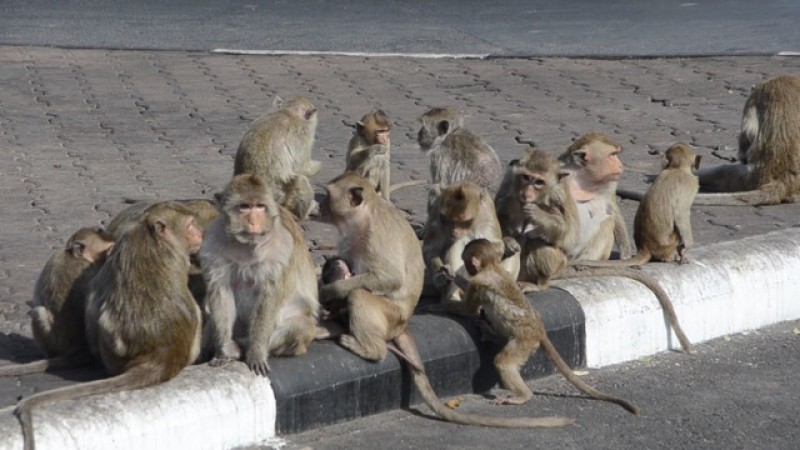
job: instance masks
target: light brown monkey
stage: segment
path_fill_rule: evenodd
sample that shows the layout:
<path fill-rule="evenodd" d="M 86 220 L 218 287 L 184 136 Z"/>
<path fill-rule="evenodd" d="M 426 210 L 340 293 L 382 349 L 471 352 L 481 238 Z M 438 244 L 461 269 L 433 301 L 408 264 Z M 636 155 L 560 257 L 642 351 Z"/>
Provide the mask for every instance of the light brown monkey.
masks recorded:
<path fill-rule="evenodd" d="M 502 199 L 501 221 L 504 231 L 520 239 L 522 267 L 521 285 L 524 291 L 545 289 L 551 279 L 578 278 L 589 276 L 620 276 L 632 279 L 643 284 L 653 291 L 685 352 L 692 353 L 691 344 L 680 326 L 672 303 L 664 289 L 651 277 L 639 271 L 622 268 L 585 270 L 577 273 L 564 270 L 568 264 L 571 246 L 578 240 L 580 225 L 576 205 L 564 180 L 570 177 L 559 179 L 560 175 L 556 162 L 540 149 L 530 149 L 521 161 L 512 163 L 504 183 L 508 188 Z M 523 210 L 515 213 L 514 192 L 516 192 L 517 210 Z"/>
<path fill-rule="evenodd" d="M 286 102 L 277 101 L 278 110 L 264 115 L 255 120 L 240 142 L 234 161 L 234 175 L 246 173 L 259 175 L 270 185 L 279 204 L 285 207 L 299 219 L 304 219 L 317 212 L 318 206 L 314 198 L 314 192 L 308 177 L 318 173 L 322 163 L 311 159 L 311 151 L 314 143 L 317 124 L 317 109 L 311 101 L 302 97 L 296 97 Z"/>
<path fill-rule="evenodd" d="M 207 305 L 210 317 L 209 330 L 213 353 L 212 366 L 239 359 L 243 355 L 239 347 L 245 346 L 244 361 L 254 373 L 266 376 L 270 369 L 268 362 L 269 355 L 288 356 L 304 354 L 317 331 L 316 324 L 319 308 L 315 269 L 302 230 L 290 213 L 276 202 L 270 185 L 257 175 L 243 174 L 235 177 L 217 197 L 222 214 L 210 225 L 200 255 L 208 288 Z"/>
<path fill-rule="evenodd" d="M 20 401 L 15 412 L 22 422 L 26 450 L 34 447 L 31 418 L 32 410 L 40 405 L 54 401 L 120 390 L 138 389 L 170 380 L 197 358 L 200 349 L 201 323 L 200 311 L 189 292 L 185 282 L 189 267 L 189 253 L 196 251 L 202 243 L 202 234 L 194 223 L 195 219 L 189 210 L 175 203 L 166 202 L 153 205 L 145 211 L 137 225 L 117 241 L 112 251 L 92 281 L 86 312 L 87 338 L 91 347 L 112 377 L 105 379 L 37 393 Z"/>
<path fill-rule="evenodd" d="M 464 115 L 453 108 L 432 108 L 421 116 L 421 127 L 418 134 L 418 143 L 422 151 L 427 153 L 429 158 L 432 183 L 448 185 L 465 181 L 471 181 L 494 193 L 500 181 L 502 170 L 499 158 L 493 149 L 480 137 L 463 128 Z"/>
<path fill-rule="evenodd" d="M 559 158 L 563 170 L 570 174 L 565 180 L 565 184 L 569 189 L 578 209 L 580 220 L 580 234 L 578 242 L 568 253 L 569 259 L 584 259 L 595 260 L 608 259 L 616 241 L 622 258 L 629 258 L 633 251 L 630 238 L 625 225 L 625 221 L 618 206 L 615 193 L 618 181 L 623 171 L 623 166 L 619 158 L 623 148 L 602 132 L 590 132 L 577 139 Z"/>
<path fill-rule="evenodd" d="M 694 244 L 690 219 L 692 202 L 699 189 L 697 177 L 691 172 L 699 166 L 700 160 L 692 148 L 683 143 L 677 143 L 667 149 L 662 162 L 662 170 L 644 196 L 635 215 L 634 226 L 634 238 L 638 252 L 633 258 L 616 261 L 573 261 L 572 265 L 591 267 L 606 267 L 637 266 L 654 260 L 687 263 L 685 251 Z"/>
<path fill-rule="evenodd" d="M 463 291 L 441 274 L 465 276 L 461 255 L 466 244 L 473 239 L 484 238 L 492 242 L 505 257 L 502 264 L 512 277 L 516 278 L 520 268 L 519 247 L 514 240 L 510 240 L 513 244 L 507 250 L 496 214 L 494 202 L 490 193 L 473 182 L 462 182 L 446 186 L 434 185 L 429 193 L 428 212 L 423 241 L 423 254 L 426 264 L 433 269 L 433 279 L 434 285 L 441 295 L 443 304 L 462 301 Z"/>
<path fill-rule="evenodd" d="M 321 205 L 321 214 L 335 225 L 341 234 L 339 253 L 350 265 L 354 276 L 321 286 L 320 297 L 323 302 L 338 298 L 347 298 L 349 317 L 349 333 L 341 336 L 340 345 L 365 359 L 379 360 L 385 357 L 388 341 L 393 340 L 401 352 L 416 364 L 409 365 L 416 386 L 426 403 L 439 417 L 456 423 L 504 427 L 547 427 L 564 426 L 573 422 L 569 419 L 560 417 L 546 418 L 495 418 L 460 414 L 444 406 L 431 387 L 413 339 L 407 329 L 408 322 L 416 306 L 423 288 L 424 268 L 422 253 L 413 229 L 397 208 L 380 198 L 369 181 L 353 173 L 346 173 L 330 181 L 326 188 L 327 194 Z"/>
<path fill-rule="evenodd" d="M 114 244 L 113 238 L 99 228 L 81 228 L 70 237 L 64 248 L 52 255 L 45 265 L 36 282 L 33 294 L 32 308 L 30 312 L 33 337 L 46 358 L 24 364 L 17 364 L 0 367 L 0 376 L 14 376 L 80 366 L 89 363 L 92 359 L 86 339 L 84 316 L 90 281 L 100 268 Z"/>
<path fill-rule="evenodd" d="M 694 204 L 711 206 L 766 205 L 797 202 L 800 197 L 800 77 L 780 76 L 762 83 L 751 92 L 744 106 L 738 143 L 738 164 L 727 164 L 705 167 L 696 171 L 701 191 L 714 193 L 702 193 L 695 196 Z M 641 200 L 643 194 L 627 190 L 618 190 L 617 194 L 624 198 Z"/>
<path fill-rule="evenodd" d="M 560 171 L 558 160 L 539 149 L 530 147 L 521 159 L 510 163 L 496 198 L 497 214 L 504 237 L 517 240 L 521 248 L 521 268 L 518 279 L 527 291 L 547 288 L 550 279 L 567 266 L 569 253 L 578 245 L 580 234 L 578 210 L 569 190 L 562 182 L 565 174 Z"/>
<path fill-rule="evenodd" d="M 512 278 L 499 265 L 499 256 L 495 245 L 484 239 L 476 239 L 467 244 L 463 253 L 463 261 L 466 269 L 470 276 L 469 285 L 460 313 L 464 315 L 476 317 L 483 311 L 494 332 L 504 339 L 504 346 L 494 359 L 495 367 L 504 386 L 512 392 L 513 396 L 497 399 L 492 403 L 519 405 L 526 403 L 534 396 L 520 375 L 520 369 L 541 345 L 547 356 L 562 375 L 579 390 L 596 399 L 608 401 L 618 404 L 627 410 L 638 415 L 640 409 L 628 401 L 607 395 L 595 389 L 576 376 L 560 355 L 549 339 L 538 312 L 533 309 Z"/>
<path fill-rule="evenodd" d="M 424 184 L 423 180 L 413 180 L 395 185 L 390 185 L 391 165 L 391 152 L 390 133 L 392 125 L 384 111 L 380 110 L 370 110 L 355 125 L 345 124 L 354 128 L 354 133 L 349 143 L 346 158 L 346 170 L 355 172 L 369 180 L 377 190 L 386 200 L 390 200 L 390 194 L 396 190 L 406 187 Z"/>

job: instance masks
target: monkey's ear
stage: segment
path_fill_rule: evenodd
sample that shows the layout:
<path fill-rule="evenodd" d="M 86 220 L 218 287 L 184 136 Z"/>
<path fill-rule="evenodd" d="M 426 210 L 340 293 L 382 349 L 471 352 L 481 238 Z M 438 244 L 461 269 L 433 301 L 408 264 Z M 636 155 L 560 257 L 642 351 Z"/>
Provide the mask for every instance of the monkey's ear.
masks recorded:
<path fill-rule="evenodd" d="M 363 203 L 364 197 L 364 187 L 354 187 L 348 190 L 348 194 L 350 202 L 350 207 L 355 207 L 359 206 Z"/>
<path fill-rule="evenodd" d="M 84 242 L 80 241 L 73 241 L 68 244 L 68 248 L 73 257 L 78 258 L 83 258 L 86 250 L 86 246 Z"/>
<path fill-rule="evenodd" d="M 566 171 L 562 171 L 557 173 L 557 179 L 559 182 L 564 178 L 570 175 L 570 173 Z"/>
<path fill-rule="evenodd" d="M 276 96 L 273 101 L 273 106 L 275 109 L 279 109 L 282 107 L 285 102 L 284 101 L 280 96 Z"/>
<path fill-rule="evenodd" d="M 588 152 L 585 150 L 581 149 L 574 152 L 574 154 L 582 164 L 586 164 L 590 162 L 590 158 L 588 156 Z"/>
<path fill-rule="evenodd" d="M 167 236 L 169 232 L 168 231 L 168 227 L 166 222 L 162 219 L 156 219 L 153 221 L 152 226 L 157 235 L 163 238 Z"/>
<path fill-rule="evenodd" d="M 510 167 L 520 167 L 520 159 L 514 159 L 510 161 L 508 165 Z"/>
<path fill-rule="evenodd" d="M 699 170 L 702 156 L 697 154 L 694 163 L 694 170 Z"/>
<path fill-rule="evenodd" d="M 354 129 L 359 133 L 361 133 L 364 127 L 364 126 L 363 122 L 359 121 L 357 121 L 353 126 Z"/>
<path fill-rule="evenodd" d="M 447 133 L 450 129 L 450 125 L 449 121 L 445 120 L 441 120 L 437 125 L 437 130 L 439 134 L 439 135 L 443 135 Z"/>

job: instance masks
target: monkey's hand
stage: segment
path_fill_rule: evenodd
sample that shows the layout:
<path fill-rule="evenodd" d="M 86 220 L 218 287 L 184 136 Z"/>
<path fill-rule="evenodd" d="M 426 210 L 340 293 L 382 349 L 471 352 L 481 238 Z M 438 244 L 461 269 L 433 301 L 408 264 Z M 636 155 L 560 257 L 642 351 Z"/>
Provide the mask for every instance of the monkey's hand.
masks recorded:
<path fill-rule="evenodd" d="M 245 358 L 245 361 L 249 369 L 257 375 L 263 376 L 267 377 L 271 369 L 268 362 L 268 358 L 266 354 L 260 355 L 261 352 L 251 348 L 249 349 Z"/>
<path fill-rule="evenodd" d="M 527 220 L 532 222 L 536 220 L 537 215 L 543 212 L 541 207 L 534 203 L 527 203 L 522 206 L 522 211 L 524 216 Z"/>
<path fill-rule="evenodd" d="M 509 236 L 503 237 L 504 250 L 503 259 L 507 258 L 521 251 L 521 247 L 519 243 L 515 238 Z"/>
<path fill-rule="evenodd" d="M 213 367 L 217 367 L 225 365 L 233 361 L 239 360 L 241 356 L 241 352 L 239 346 L 232 340 L 226 343 L 222 348 L 217 351 L 213 358 L 209 361 L 209 365 Z"/>

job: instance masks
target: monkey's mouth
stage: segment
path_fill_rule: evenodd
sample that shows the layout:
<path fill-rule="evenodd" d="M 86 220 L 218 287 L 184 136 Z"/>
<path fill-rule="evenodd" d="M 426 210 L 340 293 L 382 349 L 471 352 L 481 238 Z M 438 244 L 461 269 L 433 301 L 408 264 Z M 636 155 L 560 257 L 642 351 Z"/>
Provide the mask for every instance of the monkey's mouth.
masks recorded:
<path fill-rule="evenodd" d="M 240 243 L 247 244 L 251 244 L 263 241 L 265 237 L 269 234 L 267 231 L 255 232 L 257 233 L 249 232 L 241 232 L 236 234 L 236 238 Z"/>

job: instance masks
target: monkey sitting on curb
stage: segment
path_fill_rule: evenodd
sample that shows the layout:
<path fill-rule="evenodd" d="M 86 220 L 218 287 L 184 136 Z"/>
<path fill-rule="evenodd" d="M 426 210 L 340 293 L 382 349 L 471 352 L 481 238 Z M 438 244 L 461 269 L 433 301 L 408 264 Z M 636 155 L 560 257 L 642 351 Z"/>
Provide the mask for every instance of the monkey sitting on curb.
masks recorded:
<path fill-rule="evenodd" d="M 509 397 L 496 399 L 493 403 L 519 405 L 527 402 L 534 396 L 520 375 L 519 370 L 541 345 L 547 356 L 563 376 L 578 389 L 593 398 L 617 403 L 628 411 L 638 415 L 640 409 L 628 401 L 607 395 L 588 385 L 575 374 L 561 357 L 549 339 L 538 312 L 533 309 L 514 281 L 499 264 L 499 255 L 494 245 L 486 239 L 476 239 L 467 244 L 462 255 L 465 267 L 471 278 L 459 314 L 467 316 L 477 316 L 482 309 L 494 331 L 507 341 L 493 362 L 503 384 L 513 395 Z"/>

